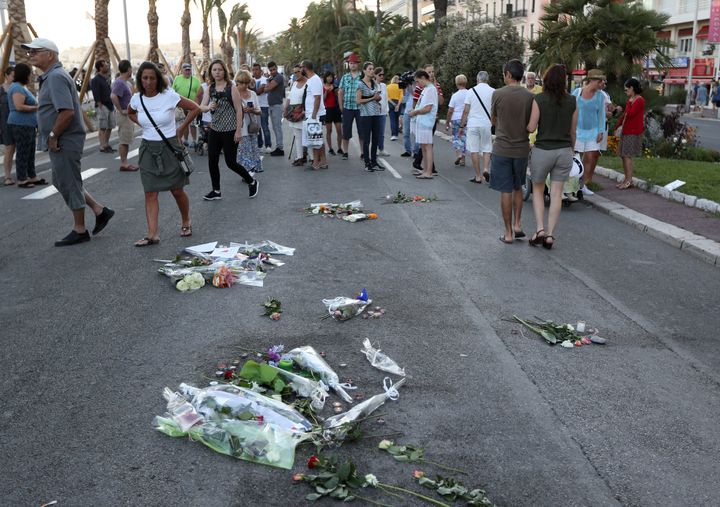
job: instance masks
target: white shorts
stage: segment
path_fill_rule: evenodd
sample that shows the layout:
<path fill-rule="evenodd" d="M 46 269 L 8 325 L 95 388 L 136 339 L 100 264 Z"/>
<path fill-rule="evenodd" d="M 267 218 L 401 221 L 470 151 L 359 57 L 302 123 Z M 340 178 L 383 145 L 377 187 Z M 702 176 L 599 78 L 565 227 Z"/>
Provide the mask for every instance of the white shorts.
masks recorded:
<path fill-rule="evenodd" d="M 466 136 L 466 151 L 472 153 L 492 153 L 492 136 L 490 127 L 469 127 Z"/>
<path fill-rule="evenodd" d="M 575 147 L 575 151 L 581 153 L 597 151 L 601 151 L 601 147 L 600 144 L 594 141 L 586 141 L 576 140 Z"/>

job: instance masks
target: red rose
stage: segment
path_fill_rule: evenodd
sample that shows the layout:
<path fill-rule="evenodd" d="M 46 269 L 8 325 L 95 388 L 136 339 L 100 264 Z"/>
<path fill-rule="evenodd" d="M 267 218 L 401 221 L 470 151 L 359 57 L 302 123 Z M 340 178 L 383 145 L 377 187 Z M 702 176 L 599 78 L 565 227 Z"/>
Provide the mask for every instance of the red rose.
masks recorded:
<path fill-rule="evenodd" d="M 227 380 L 231 379 L 233 375 L 233 371 L 231 370 L 226 370 L 224 373 L 224 379 L 228 379 Z"/>
<path fill-rule="evenodd" d="M 310 469 L 316 468 L 320 463 L 320 459 L 313 455 L 309 459 L 307 463 L 307 467 Z"/>

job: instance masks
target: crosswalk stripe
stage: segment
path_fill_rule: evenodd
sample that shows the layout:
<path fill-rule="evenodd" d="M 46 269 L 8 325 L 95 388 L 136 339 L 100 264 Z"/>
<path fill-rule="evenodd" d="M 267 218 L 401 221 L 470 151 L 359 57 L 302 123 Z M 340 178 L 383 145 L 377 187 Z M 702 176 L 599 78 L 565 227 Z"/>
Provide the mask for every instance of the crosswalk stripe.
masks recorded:
<path fill-rule="evenodd" d="M 129 151 L 127 155 L 127 159 L 129 159 L 133 158 L 138 155 L 139 151 L 139 147 L 138 149 L 136 149 Z M 120 160 L 120 156 L 116 157 L 115 156 L 115 160 Z"/>
<path fill-rule="evenodd" d="M 33 200 L 44 199 L 48 197 L 57 193 L 57 189 L 53 186 L 49 186 L 41 190 L 34 192 L 23 197 L 22 199 L 29 200 Z M 108 168 L 91 168 L 81 172 L 81 176 L 83 180 L 85 180 L 107 169 Z"/>

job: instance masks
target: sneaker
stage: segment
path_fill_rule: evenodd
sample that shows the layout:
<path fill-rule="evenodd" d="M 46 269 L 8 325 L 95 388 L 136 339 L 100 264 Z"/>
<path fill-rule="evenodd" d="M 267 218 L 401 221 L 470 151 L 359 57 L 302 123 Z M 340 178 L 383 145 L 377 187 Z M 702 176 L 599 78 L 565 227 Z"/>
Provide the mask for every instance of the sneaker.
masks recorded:
<path fill-rule="evenodd" d="M 343 155 L 344 153 L 342 149 L 340 147 L 337 151 L 338 156 L 339 155 Z"/>
<path fill-rule="evenodd" d="M 395 141 L 399 138 L 396 136 L 391 136 L 390 139 L 391 141 Z"/>
<path fill-rule="evenodd" d="M 67 236 L 62 239 L 55 242 L 55 247 L 68 246 L 73 245 L 78 243 L 90 241 L 91 238 L 89 233 L 87 230 L 83 233 L 79 233 L 73 230 Z"/>
<path fill-rule="evenodd" d="M 284 150 L 280 148 L 277 148 L 269 153 L 272 156 L 284 156 Z"/>
<path fill-rule="evenodd" d="M 273 150 L 272 149 L 269 145 L 268 147 L 264 148 L 265 149 L 261 151 L 264 151 L 266 153 L 272 153 Z"/>
<path fill-rule="evenodd" d="M 378 152 L 378 155 L 383 156 L 390 156 L 390 153 L 389 153 L 384 150 L 382 150 Z"/>
<path fill-rule="evenodd" d="M 96 216 L 96 223 L 94 228 L 91 235 L 96 235 L 103 230 L 109 221 L 114 215 L 115 211 L 107 207 L 104 207 L 101 213 Z"/>
<path fill-rule="evenodd" d="M 594 192 L 589 189 L 588 188 L 586 185 L 583 185 L 582 189 L 583 195 L 591 196 L 594 195 Z"/>
<path fill-rule="evenodd" d="M 221 194 L 219 191 L 212 190 L 207 194 L 203 197 L 203 199 L 209 201 L 216 200 L 220 200 L 222 199 Z"/>
<path fill-rule="evenodd" d="M 375 170 L 375 168 L 371 165 L 366 165 L 365 168 L 366 171 L 369 172 L 374 172 Z"/>
<path fill-rule="evenodd" d="M 412 165 L 414 169 L 422 170 L 423 168 L 421 164 L 419 162 L 415 161 Z"/>
<path fill-rule="evenodd" d="M 334 156 L 335 155 L 337 154 L 335 152 L 331 147 L 328 152 L 329 154 Z"/>
<path fill-rule="evenodd" d="M 376 162 L 372 164 L 373 170 L 378 171 L 385 171 L 385 167 Z"/>
<path fill-rule="evenodd" d="M 260 173 L 264 172 L 264 169 L 260 166 L 261 167 L 257 167 L 254 171 L 256 173 Z"/>
<path fill-rule="evenodd" d="M 348 160 L 349 158 L 347 153 L 343 153 L 342 156 L 342 160 Z"/>
<path fill-rule="evenodd" d="M 411 153 L 410 153 L 406 151 L 406 152 L 403 153 L 399 156 L 404 157 L 410 157 L 412 156 Z"/>
<path fill-rule="evenodd" d="M 249 184 L 249 198 L 253 198 L 257 195 L 259 187 L 259 181 L 255 178 L 251 184 Z"/>

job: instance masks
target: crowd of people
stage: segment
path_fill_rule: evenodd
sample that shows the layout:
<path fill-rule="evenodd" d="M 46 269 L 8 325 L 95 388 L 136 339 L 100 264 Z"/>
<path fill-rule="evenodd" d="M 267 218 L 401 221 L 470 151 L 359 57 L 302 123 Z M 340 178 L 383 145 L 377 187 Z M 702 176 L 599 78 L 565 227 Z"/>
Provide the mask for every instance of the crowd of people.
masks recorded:
<path fill-rule="evenodd" d="M 91 84 L 101 153 L 115 153 L 109 138 L 117 125 L 120 171 L 139 171 L 145 196 L 147 232 L 135 245 L 141 247 L 158 244 L 159 191 L 172 193 L 181 215 L 180 236 L 192 236 L 189 196 L 183 191 L 189 180 L 187 149 L 201 146 L 207 150 L 211 189 L 203 198 L 209 202 L 222 199 L 219 162 L 221 153 L 229 169 L 240 176 L 248 186 L 250 199 L 258 194 L 257 174 L 263 172 L 262 153 L 284 157 L 283 121 L 287 122 L 292 133 L 291 164 L 318 170 L 329 168 L 327 154 L 348 161 L 354 123 L 366 172 L 384 171 L 377 156 L 385 156 L 386 118 L 390 120 L 390 141 L 397 141 L 402 134 L 403 157 L 411 157 L 416 179 L 432 180 L 437 173 L 433 149 L 439 109 L 446 100 L 431 63 L 412 73 L 393 76 L 386 86 L 384 69 L 351 53 L 346 60 L 347 70 L 338 80 L 332 71 L 319 76 L 312 61 L 304 60 L 294 67 L 289 80 L 269 61 L 266 75 L 259 63 L 244 66 L 232 77 L 223 61 L 214 60 L 201 79 L 194 75 L 191 64 L 183 64 L 181 74 L 173 79 L 163 65 L 144 61 L 134 75 L 130 61 L 120 60 L 114 81 L 107 61 L 97 61 Z M 473 87 L 464 74 L 456 75 L 444 125 L 451 134 L 456 166 L 464 166 L 468 152 L 475 172 L 470 182 L 488 185 L 499 193 L 505 232 L 498 239 L 509 244 L 526 236 L 522 226 L 523 187 L 529 179 L 534 195 L 542 197 L 549 188 L 550 208 L 546 226 L 543 198 L 532 199 L 537 228 L 527 243 L 552 249 L 562 200 L 575 198 L 565 190 L 576 152 L 581 154 L 584 170 L 582 191 L 588 194 L 599 155 L 607 146 L 609 117 L 620 114 L 615 131 L 626 177 L 617 187 L 624 190 L 632 185 L 632 159 L 642 152 L 644 105 L 639 82 L 632 78 L 625 83 L 627 102 L 624 109 L 614 105 L 605 91 L 606 76 L 595 68 L 588 72 L 583 86 L 568 93 L 566 68 L 553 64 L 542 77 L 542 83 L 516 59 L 504 64 L 501 89 L 492 88 L 488 71 L 478 70 Z M 33 70 L 23 63 L 5 70 L 5 82 L 0 88 L 0 134 L 5 145 L 5 186 L 16 183 L 11 177 L 12 159 L 15 154 L 17 186 L 26 188 L 49 183 L 35 173 L 36 128 L 40 147 L 49 149 L 54 184 L 73 214 L 73 231 L 55 244 L 60 247 L 90 240 L 84 224 L 86 206 L 97 216 L 93 235 L 105 228 L 115 211 L 95 201 L 83 187 L 79 168 L 86 134 L 74 81 L 58 61 L 58 46 L 45 38 L 24 45 L 32 64 L 40 71 L 38 99 L 26 88 Z M 137 166 L 128 162 L 128 149 L 134 138 L 134 124 L 142 130 Z"/>

